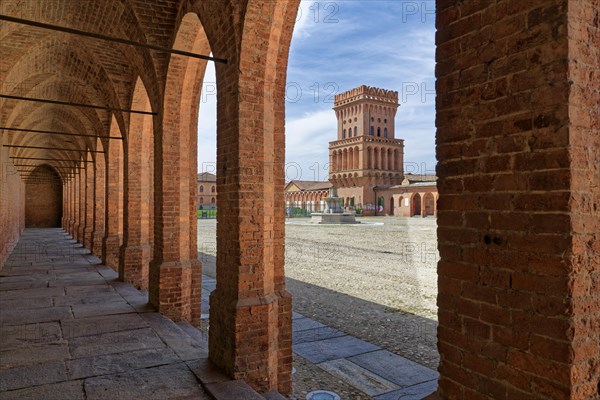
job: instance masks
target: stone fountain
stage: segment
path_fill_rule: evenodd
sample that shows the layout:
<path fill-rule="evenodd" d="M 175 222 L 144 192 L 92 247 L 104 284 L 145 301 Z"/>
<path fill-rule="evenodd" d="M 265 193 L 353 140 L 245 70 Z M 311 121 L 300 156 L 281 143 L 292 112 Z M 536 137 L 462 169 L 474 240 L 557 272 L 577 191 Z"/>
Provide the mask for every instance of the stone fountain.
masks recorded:
<path fill-rule="evenodd" d="M 324 224 L 354 224 L 358 223 L 355 218 L 355 212 L 344 211 L 343 207 L 344 199 L 337 196 L 337 190 L 334 186 L 329 189 L 329 196 L 324 199 L 326 206 L 323 213 L 312 213 L 311 223 Z"/>

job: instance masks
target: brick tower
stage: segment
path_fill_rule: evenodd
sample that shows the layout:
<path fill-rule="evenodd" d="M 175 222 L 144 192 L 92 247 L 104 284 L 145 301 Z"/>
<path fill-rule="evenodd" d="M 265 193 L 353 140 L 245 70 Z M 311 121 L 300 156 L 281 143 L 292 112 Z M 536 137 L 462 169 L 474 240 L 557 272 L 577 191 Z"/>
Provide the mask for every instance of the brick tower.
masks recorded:
<path fill-rule="evenodd" d="M 353 205 L 362 208 L 366 215 L 373 214 L 377 203 L 373 187 L 380 185 L 392 185 L 401 184 L 403 177 L 403 140 L 395 138 L 395 117 L 398 106 L 398 92 L 364 85 L 335 96 L 334 108 L 338 122 L 337 139 L 329 143 L 330 168 L 330 182 L 338 188 L 338 195 L 345 198 L 347 207 Z"/>

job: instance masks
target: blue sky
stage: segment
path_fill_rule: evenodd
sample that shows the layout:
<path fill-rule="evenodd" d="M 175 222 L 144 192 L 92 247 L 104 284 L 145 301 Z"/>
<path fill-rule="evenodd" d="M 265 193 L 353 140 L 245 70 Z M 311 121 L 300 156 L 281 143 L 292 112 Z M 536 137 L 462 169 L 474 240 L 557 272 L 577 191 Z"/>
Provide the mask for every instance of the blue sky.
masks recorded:
<path fill-rule="evenodd" d="M 396 118 L 396 137 L 405 139 L 405 172 L 432 173 L 435 168 L 435 81 L 434 77 L 435 57 L 435 30 L 434 1 L 372 0 L 316 1 L 302 0 L 290 52 L 286 101 L 286 179 L 327 180 L 328 142 L 336 138 L 336 119 L 333 110 L 333 95 L 364 84 L 399 91 L 400 105 Z M 209 171 L 214 167 L 216 148 L 216 109 L 214 91 L 214 67 L 210 62 L 205 81 L 204 95 L 201 100 L 199 120 L 199 169 Z"/>

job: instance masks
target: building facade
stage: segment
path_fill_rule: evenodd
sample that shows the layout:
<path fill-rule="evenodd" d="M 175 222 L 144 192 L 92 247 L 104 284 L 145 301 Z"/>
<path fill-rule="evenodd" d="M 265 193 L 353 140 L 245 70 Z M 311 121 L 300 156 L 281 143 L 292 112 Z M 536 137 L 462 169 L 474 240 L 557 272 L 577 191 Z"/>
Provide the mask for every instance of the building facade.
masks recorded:
<path fill-rule="evenodd" d="M 200 210 L 212 210 L 217 208 L 217 188 L 216 175 L 206 172 L 197 174 L 198 198 L 197 208 Z"/>
<path fill-rule="evenodd" d="M 289 216 L 295 216 L 302 213 L 298 213 L 299 209 L 309 213 L 311 212 L 322 212 L 325 208 L 325 203 L 324 198 L 328 196 L 329 190 L 333 185 L 329 182 L 291 180 L 285 187 L 286 214 Z"/>
<path fill-rule="evenodd" d="M 339 197 L 344 198 L 344 206 L 364 215 L 388 215 L 409 217 L 416 216 L 424 217 L 437 215 L 437 197 L 436 177 L 432 175 L 422 175 L 404 174 L 404 140 L 396 138 L 395 117 L 398 107 L 398 92 L 363 85 L 335 96 L 334 110 L 337 118 L 337 139 L 329 143 L 330 171 L 329 182 L 307 181 L 290 181 L 285 188 L 286 206 L 290 217 L 293 210 L 303 210 L 307 213 L 321 211 L 324 207 L 324 199 L 328 194 L 328 190 L 332 185 L 337 188 Z"/>
<path fill-rule="evenodd" d="M 400 185 L 388 186 L 379 186 L 374 188 L 375 195 L 379 207 L 377 215 L 386 215 L 408 217 L 422 217 L 437 216 L 437 203 L 438 195 L 435 175 L 412 175 L 408 174 Z"/>
<path fill-rule="evenodd" d="M 335 96 L 334 107 L 338 123 L 337 140 L 329 142 L 330 172 L 330 182 L 338 188 L 338 196 L 345 198 L 345 206 L 359 208 L 366 215 L 374 215 L 377 207 L 374 188 L 380 185 L 400 185 L 403 179 L 403 161 L 404 145 L 403 140 L 395 138 L 395 117 L 398 106 L 398 92 L 364 85 Z"/>

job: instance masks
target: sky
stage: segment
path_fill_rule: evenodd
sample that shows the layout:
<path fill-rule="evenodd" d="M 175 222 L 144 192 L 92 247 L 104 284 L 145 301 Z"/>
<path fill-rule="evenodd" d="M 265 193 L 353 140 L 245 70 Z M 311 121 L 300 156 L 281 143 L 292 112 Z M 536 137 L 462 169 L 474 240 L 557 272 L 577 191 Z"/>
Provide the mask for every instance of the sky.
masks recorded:
<path fill-rule="evenodd" d="M 328 171 L 328 142 L 336 139 L 337 122 L 333 109 L 333 96 L 364 84 L 398 91 L 400 105 L 396 117 L 396 138 L 405 139 L 405 172 L 422 173 L 435 173 L 435 28 L 434 1 L 371 0 L 315 1 L 302 0 L 290 50 L 286 94 L 286 180 L 326 180 Z M 216 155 L 216 106 L 214 64 L 208 63 L 199 115 L 198 170 L 213 172 Z"/>

